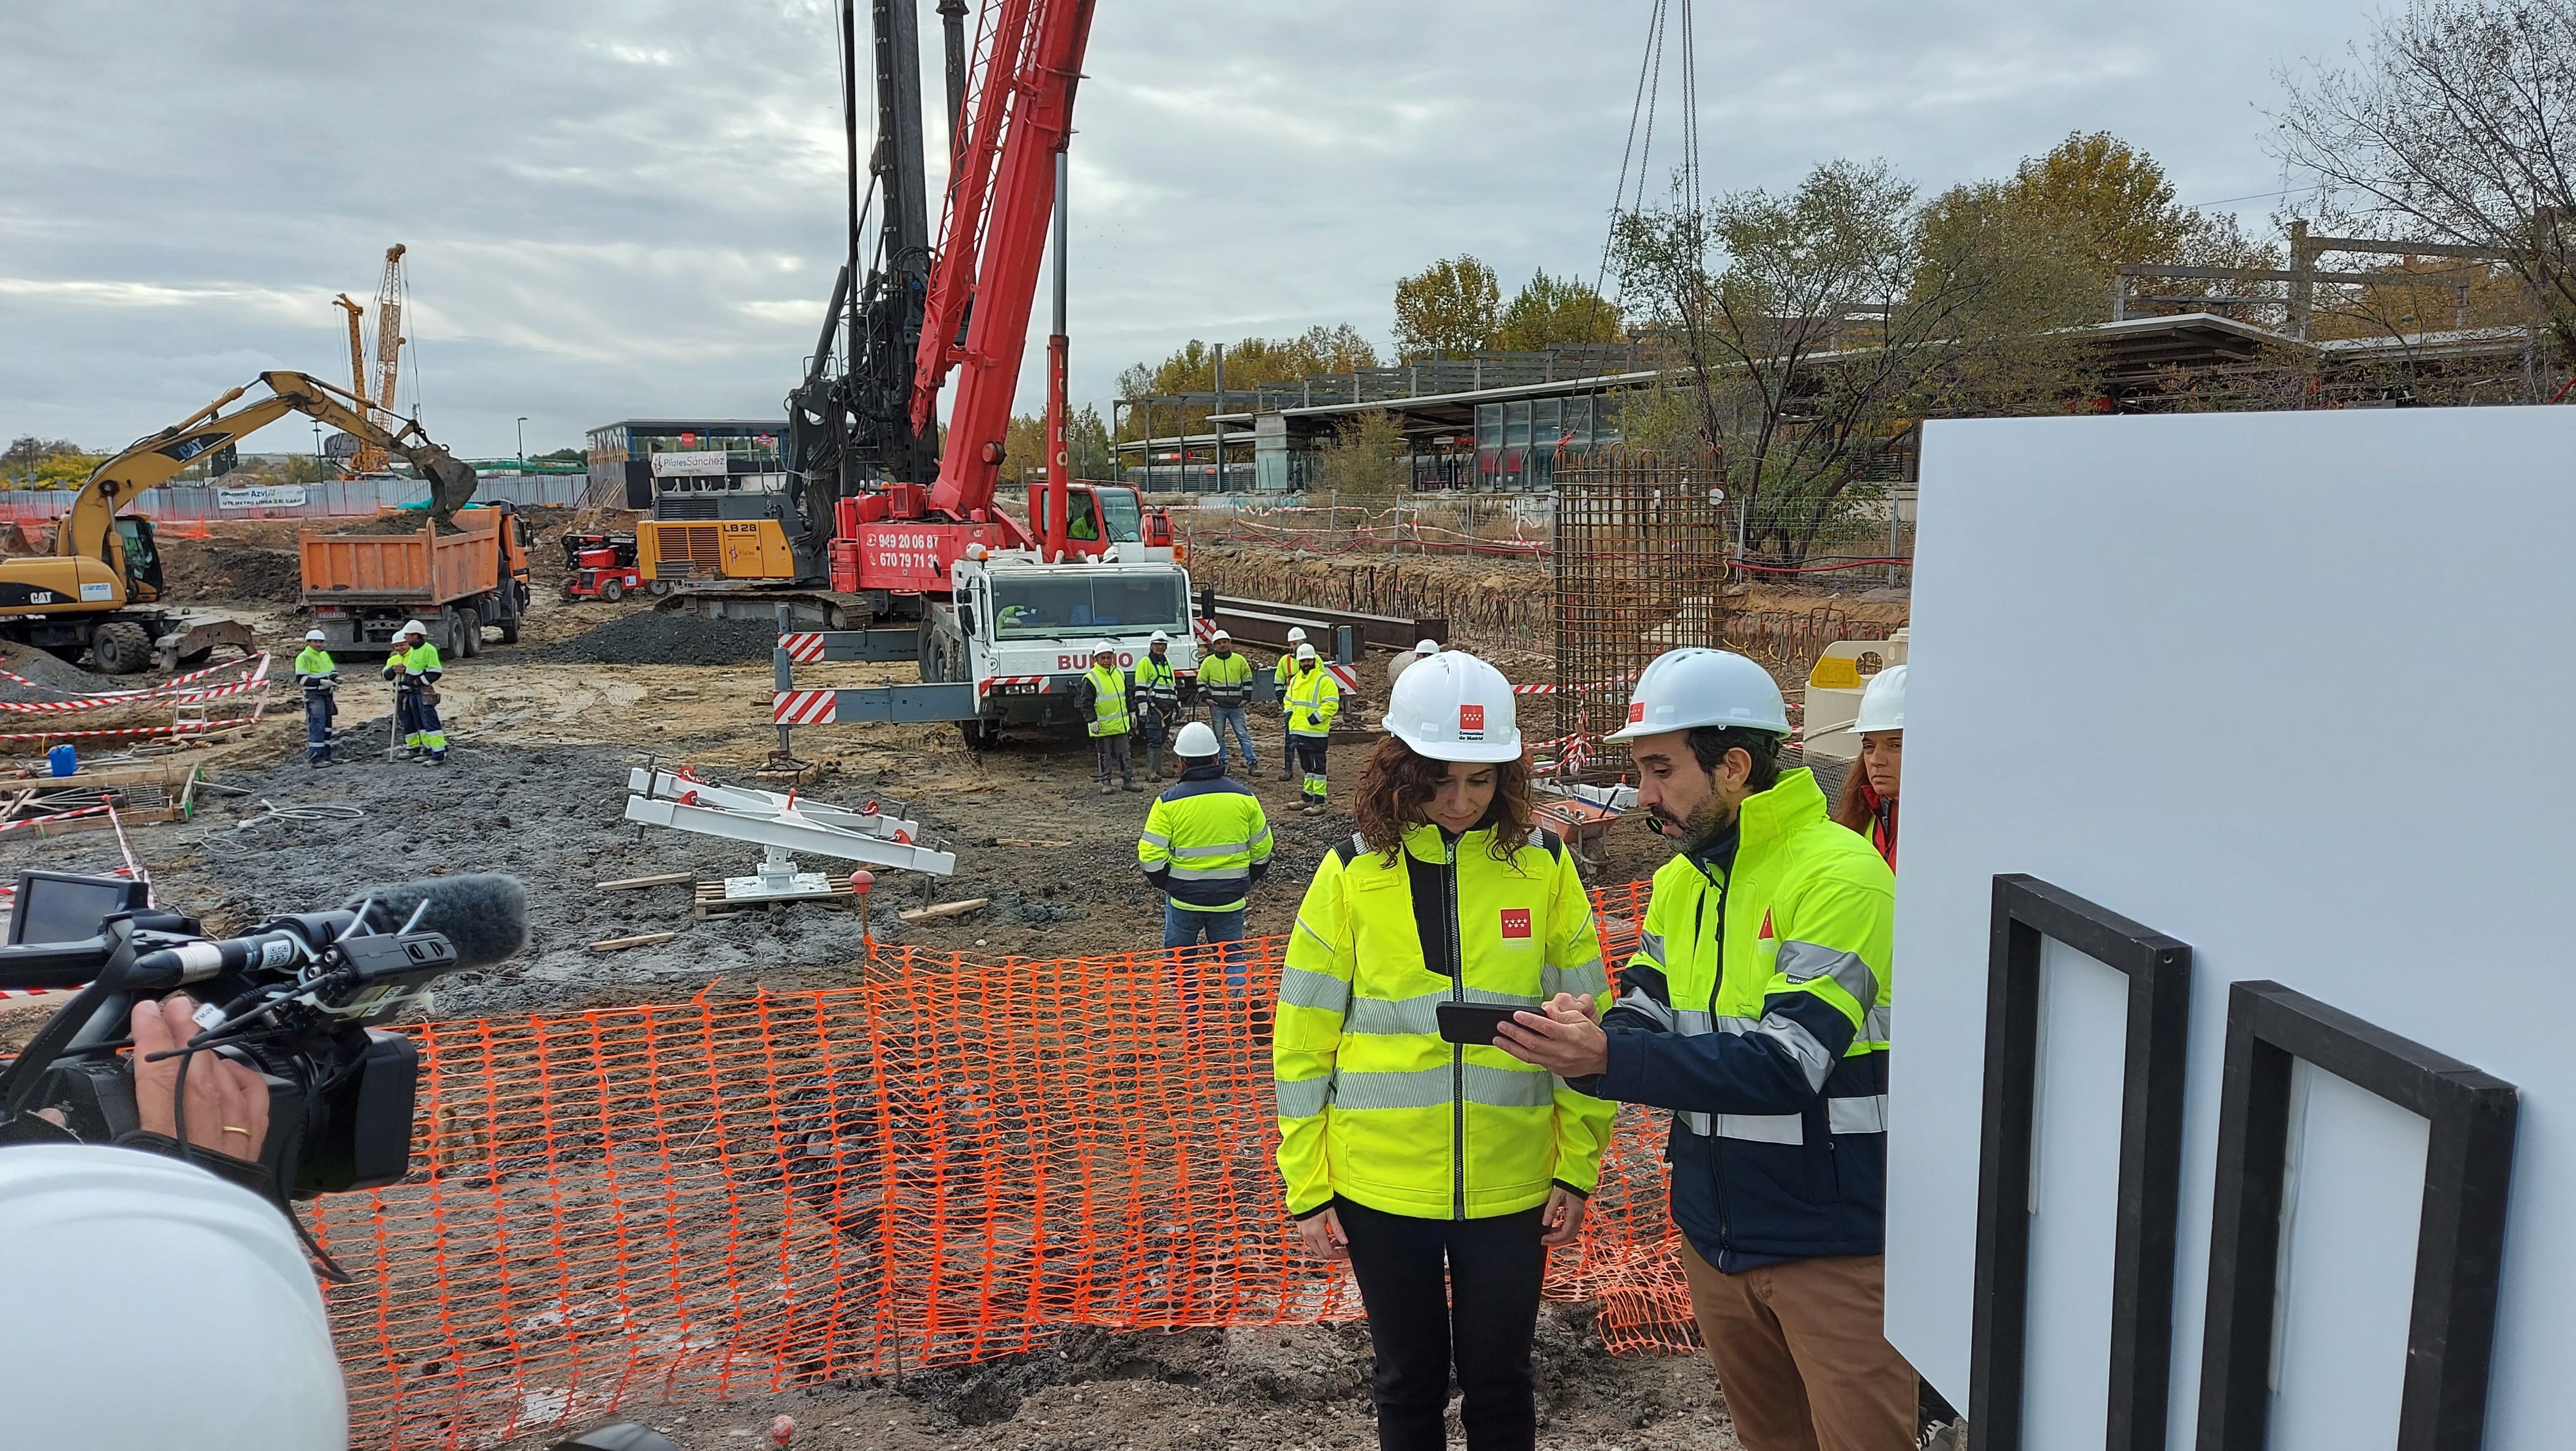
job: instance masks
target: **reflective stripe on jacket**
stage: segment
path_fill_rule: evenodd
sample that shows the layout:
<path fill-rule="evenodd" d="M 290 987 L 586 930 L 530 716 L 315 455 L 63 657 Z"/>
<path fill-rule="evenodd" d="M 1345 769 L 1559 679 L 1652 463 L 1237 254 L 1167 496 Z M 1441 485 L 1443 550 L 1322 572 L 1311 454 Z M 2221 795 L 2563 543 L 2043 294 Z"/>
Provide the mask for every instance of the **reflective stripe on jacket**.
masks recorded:
<path fill-rule="evenodd" d="M 388 679 L 401 674 L 404 684 L 411 685 L 434 682 L 444 671 L 437 647 L 425 640 L 421 644 L 406 651 L 395 651 L 389 654 L 384 673 Z"/>
<path fill-rule="evenodd" d="M 1149 654 L 1137 660 L 1133 678 L 1140 697 L 1152 705 L 1168 709 L 1177 707 L 1179 698 L 1176 673 L 1167 657 L 1159 659 Z"/>
<path fill-rule="evenodd" d="M 1202 656 L 1198 673 L 1199 688 L 1213 707 L 1237 709 L 1249 701 L 1252 666 L 1249 658 L 1237 652 L 1221 656 L 1212 654 Z"/>
<path fill-rule="evenodd" d="M 1713 877 L 1690 857 L 1676 857 L 1657 872 L 1638 950 L 1621 975 L 1621 994 L 1603 1022 L 1610 1039 L 1609 1070 L 1585 1087 L 1607 1097 L 1676 1110 L 1670 1145 L 1673 1215 L 1705 1259 L 1726 1273 L 1791 1259 L 1878 1253 L 1883 1246 L 1887 1056 L 1892 1010 L 1892 873 L 1864 839 L 1834 823 L 1809 771 L 1793 770 L 1743 804 L 1732 865 Z"/>
<path fill-rule="evenodd" d="M 1340 710 L 1340 686 L 1332 673 L 1319 666 L 1295 676 L 1289 684 L 1286 697 L 1288 730 L 1294 735 L 1329 735 L 1332 721 Z"/>
<path fill-rule="evenodd" d="M 1302 1218 L 1339 1196 L 1382 1211 L 1418 1217 L 1472 1219 L 1513 1213 L 1543 1204 L 1553 1181 L 1587 1195 L 1594 1187 L 1615 1108 L 1492 1046 L 1451 1044 L 1439 1036 L 1436 1004 L 1445 1000 L 1535 1007 L 1557 991 L 1603 994 L 1608 990 L 1588 897 L 1561 842 L 1515 846 L 1507 862 L 1492 856 L 1493 831 L 1473 831 L 1451 844 L 1435 826 L 1410 830 L 1396 862 L 1353 841 L 1328 852 L 1302 902 L 1286 954 L 1274 1029 L 1274 1071 L 1281 1139 L 1277 1157 L 1291 1214 Z M 1441 883 L 1446 902 L 1422 904 L 1426 914 L 1444 913 L 1453 961 L 1429 963 L 1415 897 L 1413 861 Z"/>
<path fill-rule="evenodd" d="M 318 646 L 308 645 L 297 655 L 292 668 L 299 682 L 309 688 L 328 688 L 330 682 L 321 678 L 336 674 L 336 664 L 326 650 Z"/>
<path fill-rule="evenodd" d="M 1094 738 L 1126 734 L 1129 730 L 1126 676 L 1114 668 L 1106 669 L 1095 665 L 1084 676 L 1092 690 L 1092 718 L 1087 724 L 1088 734 Z"/>
<path fill-rule="evenodd" d="M 1157 890 L 1181 909 L 1221 913 L 1245 908 L 1248 888 L 1266 874 L 1274 843 L 1261 803 L 1249 788 L 1224 776 L 1222 766 L 1213 762 L 1183 771 L 1180 781 L 1160 794 L 1150 808 L 1138 849 L 1140 865 Z"/>

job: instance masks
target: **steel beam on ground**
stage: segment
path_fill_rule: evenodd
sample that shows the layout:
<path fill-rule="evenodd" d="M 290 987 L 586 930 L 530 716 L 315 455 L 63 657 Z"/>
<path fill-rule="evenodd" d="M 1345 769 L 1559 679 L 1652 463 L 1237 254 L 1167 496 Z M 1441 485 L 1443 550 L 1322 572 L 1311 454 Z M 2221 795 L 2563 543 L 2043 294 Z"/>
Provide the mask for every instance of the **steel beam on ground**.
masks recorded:
<path fill-rule="evenodd" d="M 1395 651 L 1410 650 L 1423 637 L 1445 642 L 1448 627 L 1443 617 L 1402 618 L 1237 597 L 1203 597 L 1201 612 L 1238 640 L 1285 649 L 1288 628 L 1301 626 L 1320 650 L 1339 627 L 1350 626 L 1360 647 Z"/>

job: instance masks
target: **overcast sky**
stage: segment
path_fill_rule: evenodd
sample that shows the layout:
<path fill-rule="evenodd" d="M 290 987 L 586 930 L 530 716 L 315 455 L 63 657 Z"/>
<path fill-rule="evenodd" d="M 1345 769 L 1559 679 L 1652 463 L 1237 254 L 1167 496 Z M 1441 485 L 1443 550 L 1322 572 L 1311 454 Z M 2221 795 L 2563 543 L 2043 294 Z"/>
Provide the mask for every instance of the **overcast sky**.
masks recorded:
<path fill-rule="evenodd" d="M 369 300 L 387 244 L 408 244 L 416 361 L 402 391 L 434 436 L 472 457 L 510 454 L 522 413 L 531 453 L 580 442 L 585 428 L 631 416 L 773 416 L 816 332 L 841 245 L 841 157 L 832 5 L 818 0 L 454 0 L 399 6 L 292 0 L 8 0 L 0 6 L 0 440 L 28 432 L 111 447 L 169 422 L 264 368 L 347 377 L 340 291 Z M 1106 405 L 1119 368 L 1197 337 L 1221 341 L 1348 321 L 1385 343 L 1393 279 L 1437 256 L 1472 250 L 1515 286 L 1536 267 L 1590 274 L 1601 248 L 1637 80 L 1648 0 L 1100 0 L 1080 97 L 1073 163 L 1073 395 Z M 2218 202 L 2259 224 L 2286 183 L 2263 146 L 2276 66 L 2339 52 L 2367 23 L 2362 6 L 2320 0 L 2138 7 L 1833 0 L 1799 6 L 1699 0 L 1703 144 L 1709 191 L 1789 183 L 1819 159 L 1884 155 L 1927 188 L 2001 172 L 2076 129 L 2109 128 L 2167 164 L 2186 203 Z M 260 436 L 254 451 L 309 450 L 310 428 L 288 421 Z M 925 13 L 925 92 L 939 93 L 935 18 Z M 1023 370 L 1022 409 L 1038 407 L 1040 368 Z"/>

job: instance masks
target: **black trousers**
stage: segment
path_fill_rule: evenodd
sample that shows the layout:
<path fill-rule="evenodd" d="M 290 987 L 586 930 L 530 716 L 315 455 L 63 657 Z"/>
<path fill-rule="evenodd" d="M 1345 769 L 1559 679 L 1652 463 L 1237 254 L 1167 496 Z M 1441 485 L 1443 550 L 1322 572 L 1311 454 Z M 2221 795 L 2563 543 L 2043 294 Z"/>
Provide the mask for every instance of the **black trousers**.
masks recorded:
<path fill-rule="evenodd" d="M 1381 1451 L 1443 1451 L 1452 1364 L 1464 1398 L 1461 1417 L 1470 1451 L 1528 1451 L 1536 1440 L 1532 1342 L 1546 1259 L 1540 1210 L 1462 1221 L 1391 1215 L 1340 1198 L 1334 1204 L 1367 1314 L 1374 1354 L 1372 1392 Z"/>

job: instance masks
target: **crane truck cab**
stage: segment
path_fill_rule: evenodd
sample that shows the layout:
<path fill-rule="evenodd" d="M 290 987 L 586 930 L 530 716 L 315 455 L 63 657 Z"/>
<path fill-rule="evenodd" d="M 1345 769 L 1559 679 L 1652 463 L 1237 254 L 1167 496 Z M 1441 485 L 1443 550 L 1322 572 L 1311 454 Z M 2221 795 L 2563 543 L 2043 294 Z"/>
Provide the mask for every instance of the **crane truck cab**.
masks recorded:
<path fill-rule="evenodd" d="M 1093 651 L 1103 639 L 1117 645 L 1122 670 L 1146 656 L 1155 630 L 1170 636 L 1168 658 L 1177 674 L 1193 682 L 1199 657 L 1187 571 L 1166 562 L 1146 560 L 1046 565 L 1030 554 L 1014 551 L 958 561 L 952 600 L 933 609 L 923 632 L 921 671 L 926 682 L 973 682 L 977 687 L 969 732 L 987 739 L 1004 725 L 1080 726 L 1074 685 L 1090 667 Z"/>

